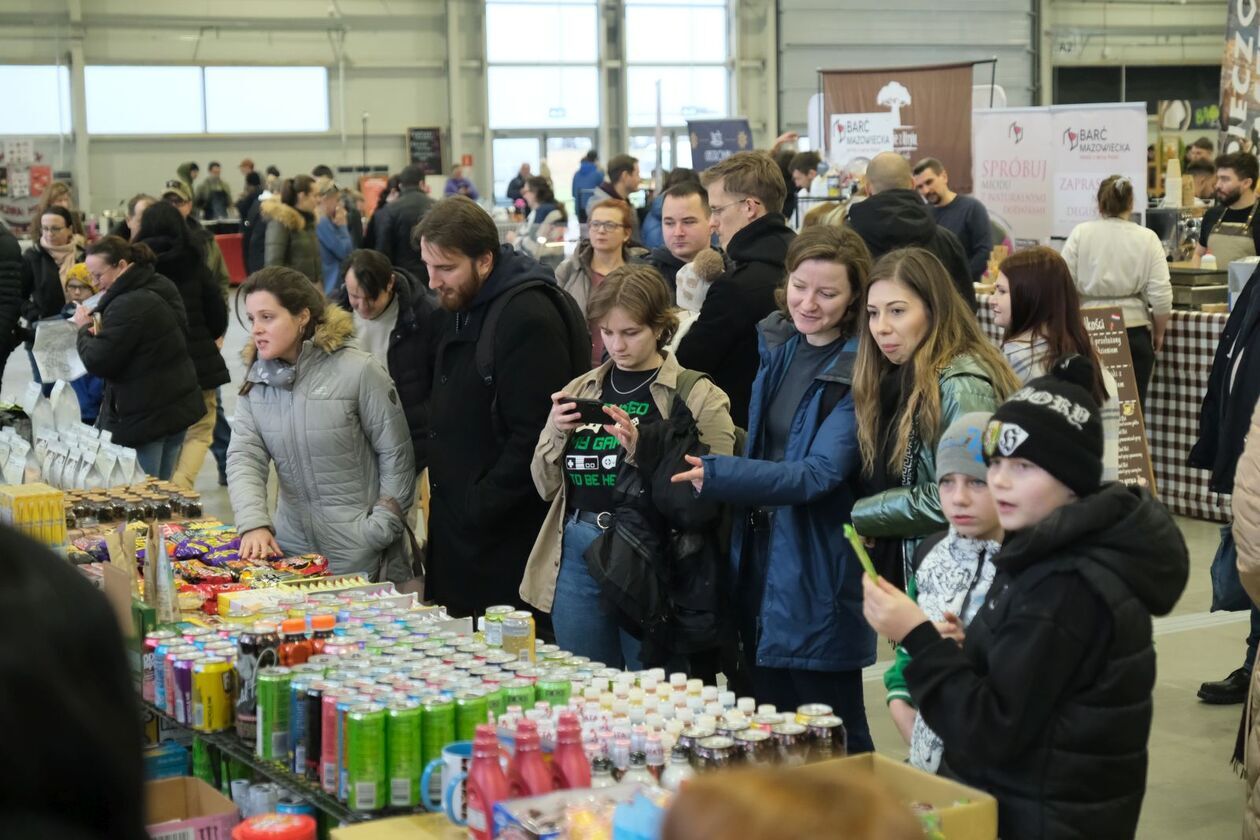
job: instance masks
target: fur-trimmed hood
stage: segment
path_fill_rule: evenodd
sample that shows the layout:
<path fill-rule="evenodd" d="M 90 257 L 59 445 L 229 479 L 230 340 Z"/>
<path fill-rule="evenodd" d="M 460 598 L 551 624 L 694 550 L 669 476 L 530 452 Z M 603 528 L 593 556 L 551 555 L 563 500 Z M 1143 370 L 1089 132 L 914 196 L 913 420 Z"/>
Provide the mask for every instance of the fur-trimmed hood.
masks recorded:
<path fill-rule="evenodd" d="M 260 207 L 260 213 L 265 219 L 278 221 L 290 230 L 294 231 L 306 229 L 307 219 L 303 213 L 283 202 L 278 195 L 261 202 Z"/>
<path fill-rule="evenodd" d="M 324 352 L 330 354 L 349 346 L 354 333 L 354 322 L 350 313 L 334 305 L 328 305 L 325 310 L 324 321 L 317 326 L 313 336 L 309 339 L 303 342 L 304 347 L 311 346 Z M 240 355 L 247 369 L 253 365 L 257 355 L 257 350 L 252 338 L 244 344 Z"/>

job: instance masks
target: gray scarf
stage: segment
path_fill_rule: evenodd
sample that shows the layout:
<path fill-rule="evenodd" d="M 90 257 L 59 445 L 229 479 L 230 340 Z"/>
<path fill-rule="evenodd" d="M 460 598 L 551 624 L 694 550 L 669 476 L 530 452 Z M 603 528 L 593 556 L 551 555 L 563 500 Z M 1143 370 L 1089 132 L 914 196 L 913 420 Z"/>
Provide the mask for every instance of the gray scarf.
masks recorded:
<path fill-rule="evenodd" d="M 260 358 L 253 363 L 246 377 L 248 382 L 292 390 L 296 375 L 296 366 L 280 359 L 265 360 Z"/>

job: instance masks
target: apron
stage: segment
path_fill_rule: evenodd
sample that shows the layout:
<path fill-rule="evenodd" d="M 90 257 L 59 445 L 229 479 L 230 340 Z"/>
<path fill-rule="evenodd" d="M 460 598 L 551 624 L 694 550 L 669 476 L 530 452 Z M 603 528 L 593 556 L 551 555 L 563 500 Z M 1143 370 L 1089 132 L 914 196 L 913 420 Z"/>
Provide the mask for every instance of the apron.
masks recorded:
<path fill-rule="evenodd" d="M 1257 256 L 1251 230 L 1252 223 L 1260 203 L 1258 199 L 1252 206 L 1246 221 L 1242 223 L 1224 223 L 1224 213 L 1209 233 L 1208 242 L 1208 250 L 1217 258 L 1217 266 L 1221 269 L 1227 269 L 1231 262 L 1244 258 Z"/>

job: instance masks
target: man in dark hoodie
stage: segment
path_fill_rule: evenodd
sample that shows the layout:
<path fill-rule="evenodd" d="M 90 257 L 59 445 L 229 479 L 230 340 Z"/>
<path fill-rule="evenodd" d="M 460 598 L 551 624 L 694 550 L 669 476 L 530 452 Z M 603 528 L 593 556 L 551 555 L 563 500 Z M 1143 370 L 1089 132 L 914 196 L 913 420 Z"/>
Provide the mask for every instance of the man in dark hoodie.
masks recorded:
<path fill-rule="evenodd" d="M 932 253 L 941 261 L 964 300 L 974 313 L 978 308 L 970 269 L 963 246 L 951 232 L 938 225 L 931 209 L 914 189 L 914 181 L 910 163 L 898 153 L 884 152 L 872 159 L 866 172 L 866 200 L 852 204 L 848 212 L 848 223 L 864 239 L 874 260 L 893 250 L 906 247 L 922 247 Z"/>
<path fill-rule="evenodd" d="M 676 288 L 676 278 L 678 271 L 693 260 L 698 253 L 710 247 L 712 238 L 711 223 L 712 214 L 706 190 L 696 181 L 688 181 L 675 185 L 664 192 L 662 198 L 661 227 L 665 245 L 652 249 L 646 261 L 659 270 L 673 295 Z M 723 253 L 728 271 L 733 267 Z"/>
<path fill-rule="evenodd" d="M 1088 390 L 1094 372 L 1082 357 L 1071 356 L 1015 394 L 994 413 L 982 440 L 988 483 L 1006 538 L 994 561 L 997 572 L 982 609 L 967 627 L 962 645 L 942 635 L 910 599 L 886 581 L 864 580 L 864 613 L 878 632 L 900 642 L 911 658 L 905 670 L 906 684 L 924 720 L 945 743 L 941 772 L 996 796 L 1000 836 L 1027 840 L 1098 838 L 1126 840 L 1135 836 L 1145 789 L 1155 670 L 1151 616 L 1169 613 L 1185 588 L 1190 563 L 1184 539 L 1166 508 L 1144 489 L 1113 483 L 1101 486 L 1103 443 L 1100 409 Z"/>
<path fill-rule="evenodd" d="M 734 267 L 709 289 L 699 314 L 678 347 L 677 358 L 682 367 L 707 373 L 729 396 L 731 417 L 738 426 L 747 427 L 752 386 L 759 364 L 756 325 L 776 308 L 775 291 L 784 280 L 787 249 L 795 235 L 788 227 L 780 210 L 788 189 L 778 166 L 765 152 L 739 152 L 700 174 L 710 205 L 710 224 Z"/>
<path fill-rule="evenodd" d="M 458 616 L 475 615 L 496 604 L 522 604 L 519 591 L 525 565 L 548 509 L 536 490 L 529 470 L 533 452 L 551 406 L 551 396 L 590 365 L 589 333 L 570 299 L 570 318 L 562 310 L 566 294 L 556 286 L 552 272 L 510 245 L 501 245 L 493 218 L 468 197 L 455 196 L 439 201 L 417 226 L 414 238 L 441 308 L 432 320 L 434 370 L 429 409 L 428 453 L 431 493 L 431 511 L 426 593 Z M 492 341 L 493 372 L 488 378 L 477 362 L 479 344 Z"/>

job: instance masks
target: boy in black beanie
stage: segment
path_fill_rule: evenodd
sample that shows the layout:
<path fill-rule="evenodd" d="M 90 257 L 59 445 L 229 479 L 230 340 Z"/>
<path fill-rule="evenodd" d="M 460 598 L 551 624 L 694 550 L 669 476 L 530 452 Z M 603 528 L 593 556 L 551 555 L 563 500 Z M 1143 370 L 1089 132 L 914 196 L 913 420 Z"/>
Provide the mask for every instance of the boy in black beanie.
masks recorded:
<path fill-rule="evenodd" d="M 865 615 L 877 631 L 902 644 L 911 657 L 905 671 L 907 686 L 926 723 L 943 739 L 945 750 L 940 772 L 992 793 L 999 801 L 999 836 L 1014 838 L 1134 838 L 1145 788 L 1155 666 L 1150 616 L 1168 614 L 1184 589 L 1189 569 L 1185 541 L 1165 508 L 1145 490 L 1116 483 L 1100 486 L 1103 448 L 1100 411 L 1088 390 L 1093 370 L 1086 359 L 1072 355 L 1016 393 L 994 413 L 984 440 L 989 485 L 1006 537 L 994 562 L 998 571 L 984 606 L 968 628 L 963 646 L 943 638 L 912 601 L 885 581 L 865 581 Z"/>

